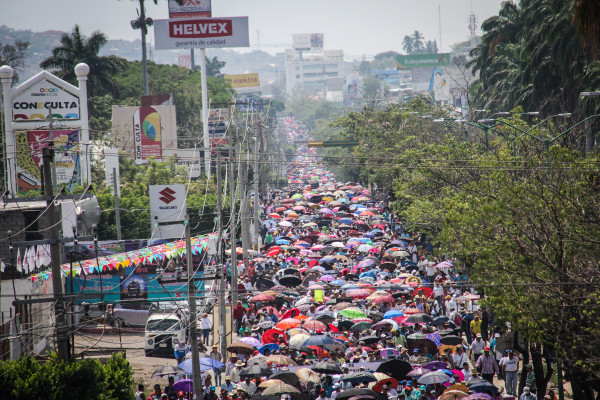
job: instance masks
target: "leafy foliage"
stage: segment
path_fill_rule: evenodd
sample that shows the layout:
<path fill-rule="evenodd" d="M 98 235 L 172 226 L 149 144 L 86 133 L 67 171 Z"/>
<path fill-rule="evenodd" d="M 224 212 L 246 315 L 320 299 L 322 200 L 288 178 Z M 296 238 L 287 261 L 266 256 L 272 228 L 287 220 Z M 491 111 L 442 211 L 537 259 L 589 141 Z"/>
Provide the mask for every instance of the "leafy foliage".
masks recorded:
<path fill-rule="evenodd" d="M 27 55 L 27 51 L 29 47 L 29 42 L 17 40 L 14 45 L 8 44 L 2 45 L 0 42 L 0 66 L 4 65 L 8 65 L 12 67 L 15 71 L 13 78 L 13 82 L 18 82 L 19 78 L 18 71 L 25 66 L 25 60 Z"/>

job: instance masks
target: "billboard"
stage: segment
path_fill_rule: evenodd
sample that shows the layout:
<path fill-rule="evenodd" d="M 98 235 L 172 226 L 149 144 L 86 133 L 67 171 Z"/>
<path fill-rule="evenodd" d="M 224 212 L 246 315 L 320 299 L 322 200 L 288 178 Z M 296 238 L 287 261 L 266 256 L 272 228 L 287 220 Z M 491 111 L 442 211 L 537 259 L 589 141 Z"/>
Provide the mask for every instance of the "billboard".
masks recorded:
<path fill-rule="evenodd" d="M 249 40 L 248 17 L 231 17 L 227 18 L 204 18 L 182 19 L 162 19 L 154 21 L 155 49 L 160 50 L 204 48 L 245 47 L 249 47 Z"/>
<path fill-rule="evenodd" d="M 169 18 L 174 19 L 204 17 L 211 17 L 211 0 L 183 0 L 181 5 L 175 0 L 169 0 L 168 3 Z"/>
<path fill-rule="evenodd" d="M 405 55 L 398 55 L 396 61 L 397 69 L 428 68 L 435 67 L 446 67 L 450 66 L 450 53 L 440 53 L 438 54 L 427 54 Z"/>
<path fill-rule="evenodd" d="M 119 153 L 118 149 L 113 149 L 106 147 L 104 148 L 105 164 L 105 182 L 106 186 L 110 188 L 111 194 L 115 195 L 114 194 L 114 189 L 113 178 L 116 178 L 116 183 L 117 195 L 120 196 L 120 180 L 119 157 Z M 113 172 L 115 173 L 113 177 Z"/>
<path fill-rule="evenodd" d="M 433 84 L 433 88 L 435 101 L 439 101 L 448 102 L 450 99 L 450 94 L 449 85 L 446 77 L 444 73 L 442 68 L 434 68 Z"/>
<path fill-rule="evenodd" d="M 397 70 L 371 70 L 370 72 L 376 79 L 384 81 L 387 83 L 398 85 L 399 83 L 399 71 Z"/>
<path fill-rule="evenodd" d="M 225 81 L 234 89 L 245 88 L 256 88 L 260 87 L 259 74 L 257 73 L 251 73 L 247 74 L 225 75 L 224 76 Z"/>
<path fill-rule="evenodd" d="M 184 233 L 184 224 L 175 224 L 156 227 L 156 223 L 166 222 L 183 221 L 187 213 L 186 200 L 186 185 L 182 184 L 175 184 L 171 185 L 149 185 L 150 210 L 152 239 L 161 238 L 165 239 L 170 238 L 182 238 Z"/>
<path fill-rule="evenodd" d="M 322 33 L 312 33 L 310 34 L 293 34 L 293 47 L 295 50 L 312 51 L 324 49 L 323 48 L 324 41 Z"/>
<path fill-rule="evenodd" d="M 222 138 L 226 138 L 227 131 L 229 124 L 229 112 L 226 108 L 224 109 L 210 109 L 209 112 L 208 123 L 209 127 L 208 131 L 209 133 L 210 139 Z"/>
<path fill-rule="evenodd" d="M 201 155 L 199 150 L 189 149 L 172 149 L 166 150 L 166 148 L 163 152 L 163 156 L 165 161 L 168 159 L 172 158 L 177 166 L 186 167 L 191 178 L 196 178 L 200 177 L 201 173 Z"/>
<path fill-rule="evenodd" d="M 45 120 L 52 109 L 53 118 L 63 120 L 78 120 L 80 117 L 80 106 L 78 97 L 58 86 L 44 79 L 42 79 L 17 95 L 12 99 L 13 121 Z"/>
<path fill-rule="evenodd" d="M 141 164 L 150 158 L 162 159 L 161 128 L 161 120 L 159 112 L 152 107 L 140 107 L 134 112 L 133 119 L 133 129 L 135 148 L 135 159 L 137 164 Z"/>
<path fill-rule="evenodd" d="M 48 147 L 51 140 L 50 132 L 45 130 L 35 130 L 33 131 L 16 131 L 15 135 L 17 156 L 16 161 L 17 182 L 19 190 L 24 192 L 41 188 L 41 174 L 40 170 L 42 163 L 42 148 Z M 66 184 L 69 190 L 80 183 L 79 132 L 78 130 L 54 130 L 52 134 L 55 152 L 56 180 L 58 185 Z"/>

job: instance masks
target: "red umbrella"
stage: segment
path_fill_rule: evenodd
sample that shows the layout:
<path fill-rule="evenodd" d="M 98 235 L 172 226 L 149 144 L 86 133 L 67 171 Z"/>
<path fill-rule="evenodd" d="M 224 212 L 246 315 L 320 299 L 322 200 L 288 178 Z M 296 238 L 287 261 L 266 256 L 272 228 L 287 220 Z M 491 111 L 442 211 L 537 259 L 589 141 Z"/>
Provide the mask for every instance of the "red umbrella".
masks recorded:
<path fill-rule="evenodd" d="M 339 329 L 335 326 L 332 324 L 328 324 L 331 333 L 338 333 L 339 331 Z"/>
<path fill-rule="evenodd" d="M 285 211 L 288 209 L 285 207 L 278 207 L 274 210 L 277 212 L 280 212 Z"/>
<path fill-rule="evenodd" d="M 287 338 L 283 330 L 277 329 L 269 329 L 262 334 L 261 340 L 263 344 L 274 343 L 279 343 L 279 342 L 275 337 L 276 335 L 279 336 L 283 335 L 285 341 L 287 342 Z"/>
<path fill-rule="evenodd" d="M 272 213 L 268 215 L 270 218 L 277 219 L 282 218 L 282 216 L 276 213 Z"/>
<path fill-rule="evenodd" d="M 318 331 L 318 332 L 325 331 L 327 327 L 326 326 L 325 324 L 319 321 L 315 320 L 305 320 L 304 325 L 303 323 L 302 328 L 309 330 Z"/>
<path fill-rule="evenodd" d="M 433 289 L 429 287 L 421 286 L 422 287 L 418 287 L 414 290 L 413 295 L 414 296 L 420 295 L 421 294 L 429 298 L 433 296 Z M 421 293 L 419 294 L 419 292 L 423 292 Z"/>
<path fill-rule="evenodd" d="M 416 308 L 408 308 L 403 311 L 404 316 L 405 315 L 409 315 L 421 313 L 422 311 Z"/>
<path fill-rule="evenodd" d="M 368 297 L 371 293 L 371 291 L 366 289 L 351 289 L 353 290 L 348 290 L 346 293 L 347 296 L 354 298 L 364 298 Z"/>
<path fill-rule="evenodd" d="M 286 318 L 277 323 L 276 327 L 280 329 L 285 330 L 297 327 L 301 322 L 298 320 L 294 318 Z"/>
<path fill-rule="evenodd" d="M 315 345 L 313 346 L 308 346 L 310 349 L 316 351 L 317 355 L 317 357 L 322 358 L 324 355 L 324 350 L 320 347 Z"/>
<path fill-rule="evenodd" d="M 295 308 L 288 310 L 282 315 L 282 319 L 291 318 L 298 316 L 301 313 L 299 309 Z"/>
<path fill-rule="evenodd" d="M 386 383 L 391 383 L 392 388 L 397 389 L 399 383 L 396 379 L 389 377 L 391 378 L 386 378 L 379 381 L 370 389 L 376 392 L 381 393 L 384 385 L 388 384 Z"/>
<path fill-rule="evenodd" d="M 274 301 L 275 299 L 275 297 L 271 295 L 263 293 L 251 297 L 253 298 L 249 299 L 254 302 L 263 301 Z"/>

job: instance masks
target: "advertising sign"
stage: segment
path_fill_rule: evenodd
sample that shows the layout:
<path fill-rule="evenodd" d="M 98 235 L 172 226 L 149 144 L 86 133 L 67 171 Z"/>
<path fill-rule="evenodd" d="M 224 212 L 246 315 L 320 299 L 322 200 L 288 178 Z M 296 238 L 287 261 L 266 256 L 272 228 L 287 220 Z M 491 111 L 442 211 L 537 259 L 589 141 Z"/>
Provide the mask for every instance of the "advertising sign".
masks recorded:
<path fill-rule="evenodd" d="M 293 34 L 293 46 L 295 50 L 299 50 L 310 51 L 319 50 L 323 48 L 323 42 L 324 42 L 322 33 L 313 33 L 311 34 Z"/>
<path fill-rule="evenodd" d="M 209 123 L 209 134 L 211 139 L 221 138 L 225 138 L 227 133 L 227 129 L 229 124 L 229 114 L 228 109 L 210 109 L 209 112 L 208 125 Z"/>
<path fill-rule="evenodd" d="M 245 47 L 249 47 L 249 40 L 248 17 L 231 17 L 227 18 L 204 18 L 182 19 L 163 19 L 154 21 L 155 49 L 160 50 L 202 48 Z"/>
<path fill-rule="evenodd" d="M 183 221 L 187 213 L 186 200 L 186 186 L 183 184 L 175 184 L 171 185 L 149 185 L 150 210 L 152 239 L 161 238 L 165 239 L 170 238 L 182 238 L 184 232 L 184 228 L 183 224 L 175 224 L 156 227 L 156 223 L 166 222 Z"/>
<path fill-rule="evenodd" d="M 259 74 L 257 73 L 251 73 L 249 74 L 223 75 L 225 80 L 231 87 L 235 89 L 239 88 L 252 87 L 260 87 Z"/>
<path fill-rule="evenodd" d="M 161 130 L 161 121 L 160 114 L 152 107 L 140 107 L 135 112 L 133 116 L 133 128 L 135 148 L 135 159 L 137 164 L 141 164 L 150 158 L 162 159 Z"/>
<path fill-rule="evenodd" d="M 371 70 L 370 72 L 376 79 L 384 81 L 391 84 L 399 84 L 399 71 L 397 70 Z"/>
<path fill-rule="evenodd" d="M 446 102 L 450 100 L 450 94 L 449 85 L 445 76 L 441 68 L 435 68 L 433 79 L 433 88 L 435 101 L 442 101 Z"/>
<path fill-rule="evenodd" d="M 175 0 L 168 0 L 169 19 L 184 18 L 211 17 L 211 0 L 184 0 L 180 6 Z"/>
<path fill-rule="evenodd" d="M 80 116 L 79 98 L 45 79 L 43 79 L 24 90 L 12 99 L 13 121 L 44 120 L 48 117 L 50 110 L 52 110 L 53 118 L 61 120 L 78 120 Z"/>
<path fill-rule="evenodd" d="M 113 178 L 116 178 L 117 186 L 117 195 L 120 196 L 120 181 L 119 158 L 119 154 L 118 149 L 113 149 L 106 147 L 104 148 L 105 164 L 105 178 L 106 186 L 110 188 L 111 193 L 114 195 L 114 189 Z M 113 176 L 113 172 L 116 174 Z"/>
<path fill-rule="evenodd" d="M 188 169 L 188 173 L 192 178 L 196 178 L 200 177 L 201 173 L 201 155 L 199 150 L 189 149 L 170 149 L 168 150 L 163 150 L 163 156 L 165 160 L 171 158 L 174 160 L 176 165 L 185 167 Z"/>
<path fill-rule="evenodd" d="M 40 170 L 42 163 L 42 148 L 49 147 L 50 137 L 50 132 L 41 130 L 39 131 L 16 131 L 15 134 L 17 157 L 16 169 L 18 186 L 19 190 L 24 192 L 41 188 L 41 175 Z M 67 184 L 69 189 L 80 183 L 79 142 L 79 131 L 75 130 L 56 130 L 52 132 L 55 152 L 56 176 L 56 181 L 58 185 Z"/>
<path fill-rule="evenodd" d="M 398 55 L 396 61 L 397 65 L 397 69 L 428 68 L 435 67 L 446 67 L 450 66 L 450 53 L 441 53 L 437 54 L 428 54 L 406 55 Z"/>

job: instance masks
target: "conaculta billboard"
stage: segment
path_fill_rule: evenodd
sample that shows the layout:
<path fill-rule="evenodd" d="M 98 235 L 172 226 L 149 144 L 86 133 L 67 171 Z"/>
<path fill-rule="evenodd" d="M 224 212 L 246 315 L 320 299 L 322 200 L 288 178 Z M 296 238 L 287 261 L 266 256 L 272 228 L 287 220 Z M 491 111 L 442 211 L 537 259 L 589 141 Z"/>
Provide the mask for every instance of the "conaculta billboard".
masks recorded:
<path fill-rule="evenodd" d="M 164 150 L 177 149 L 176 106 L 168 106 L 136 107 L 113 105 L 112 110 L 112 131 L 114 142 L 113 147 L 125 152 L 135 158 L 137 162 L 143 162 L 149 159 L 161 159 Z M 136 142 L 136 127 L 134 121 L 140 121 L 138 129 L 139 134 Z"/>

